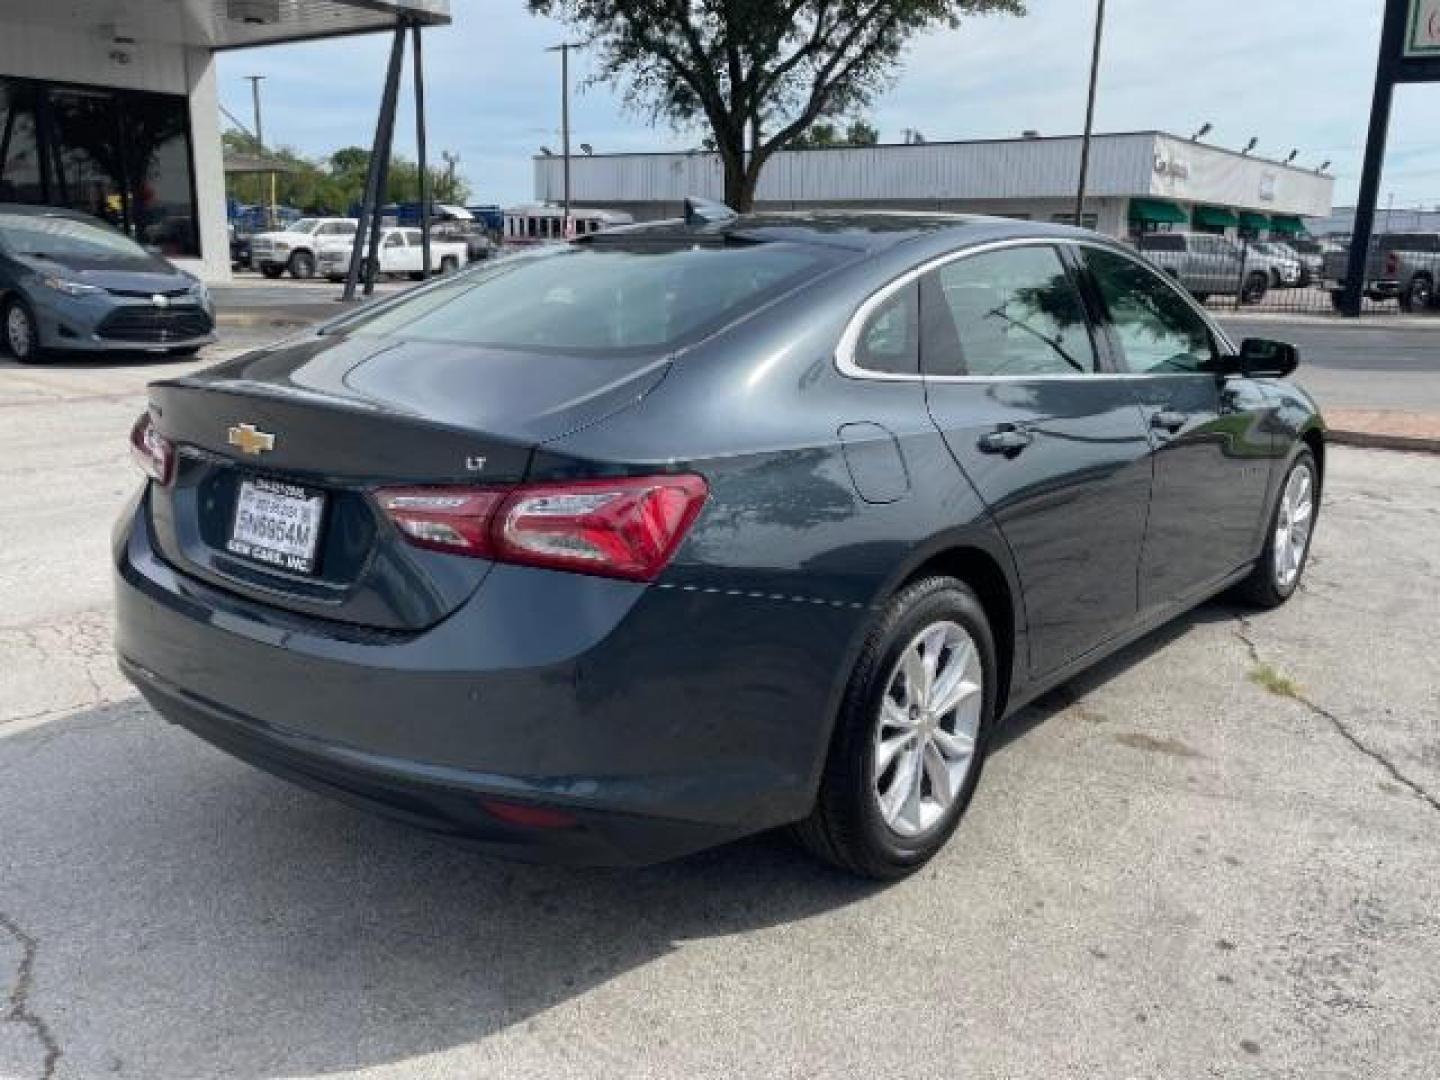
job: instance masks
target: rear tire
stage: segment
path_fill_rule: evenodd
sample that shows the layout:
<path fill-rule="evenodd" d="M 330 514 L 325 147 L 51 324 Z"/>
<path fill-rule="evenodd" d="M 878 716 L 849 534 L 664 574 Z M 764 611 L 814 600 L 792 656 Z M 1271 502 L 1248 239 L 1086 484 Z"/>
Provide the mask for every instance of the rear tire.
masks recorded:
<path fill-rule="evenodd" d="M 912 583 L 893 598 L 867 639 L 854 668 L 838 716 L 815 805 L 809 817 L 794 827 L 794 836 L 815 856 L 853 874 L 881 880 L 900 879 L 925 865 L 944 845 L 959 823 L 978 783 L 993 722 L 998 681 L 994 640 L 984 610 L 973 591 L 958 579 L 934 575 Z M 957 701 L 947 713 L 943 708 L 953 694 Z"/>
<path fill-rule="evenodd" d="M 28 364 L 41 362 L 44 358 L 44 351 L 40 343 L 37 323 L 27 303 L 19 297 L 9 297 L 0 308 L 0 337 L 7 352 L 18 362 Z"/>
<path fill-rule="evenodd" d="M 1256 606 L 1268 609 L 1283 605 L 1297 591 L 1306 565 L 1319 512 L 1320 479 L 1313 454 L 1307 448 L 1298 454 L 1279 488 L 1269 521 L 1266 544 L 1250 575 L 1236 587 L 1236 595 Z"/>
<path fill-rule="evenodd" d="M 458 259 L 454 256 L 444 256 L 440 263 L 440 274 L 446 276 L 456 273 L 459 269 L 459 264 Z"/>

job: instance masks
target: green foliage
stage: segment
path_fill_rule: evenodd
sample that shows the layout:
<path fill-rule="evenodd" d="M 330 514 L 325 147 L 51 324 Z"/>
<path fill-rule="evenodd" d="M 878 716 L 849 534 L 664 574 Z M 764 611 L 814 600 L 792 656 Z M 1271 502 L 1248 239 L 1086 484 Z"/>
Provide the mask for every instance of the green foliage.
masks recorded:
<path fill-rule="evenodd" d="M 322 161 L 310 160 L 289 147 L 267 148 L 265 156 L 285 163 L 293 171 L 275 174 L 276 202 L 310 212 L 331 215 L 345 214 L 361 200 L 371 151 L 358 147 L 341 148 Z M 397 155 L 391 158 L 385 202 L 419 201 L 419 164 Z M 433 201 L 462 204 L 469 199 L 469 188 L 461 176 L 452 177 L 449 169 L 430 167 Z M 270 178 L 266 175 L 228 177 L 227 193 L 241 202 L 268 203 L 270 196 Z M 232 129 L 221 134 L 225 152 L 254 155 L 254 142 L 248 134 Z"/>
<path fill-rule="evenodd" d="M 836 123 L 822 120 L 816 122 L 791 143 L 791 147 L 796 149 L 869 146 L 879 143 L 879 135 L 876 128 L 863 119 L 856 119 L 842 132 Z"/>
<path fill-rule="evenodd" d="M 763 164 L 777 151 L 790 146 L 817 123 L 863 109 L 890 82 L 905 47 L 919 32 L 958 25 L 962 17 L 992 13 L 1024 14 L 1023 0 L 527 0 L 531 12 L 563 19 L 588 41 L 601 79 L 621 86 L 631 106 L 683 129 L 707 127 L 724 164 L 727 202 L 739 209 L 749 209 Z M 867 124 L 859 134 L 874 134 Z"/>

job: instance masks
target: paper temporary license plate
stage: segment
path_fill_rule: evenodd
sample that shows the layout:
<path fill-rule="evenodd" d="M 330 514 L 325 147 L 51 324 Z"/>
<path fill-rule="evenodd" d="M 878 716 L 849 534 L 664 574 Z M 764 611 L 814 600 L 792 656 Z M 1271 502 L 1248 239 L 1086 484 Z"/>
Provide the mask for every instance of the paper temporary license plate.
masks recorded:
<path fill-rule="evenodd" d="M 326 495 L 298 486 L 266 479 L 255 478 L 241 481 L 227 550 L 232 553 L 288 571 L 309 574 L 315 573 L 317 553 Z"/>

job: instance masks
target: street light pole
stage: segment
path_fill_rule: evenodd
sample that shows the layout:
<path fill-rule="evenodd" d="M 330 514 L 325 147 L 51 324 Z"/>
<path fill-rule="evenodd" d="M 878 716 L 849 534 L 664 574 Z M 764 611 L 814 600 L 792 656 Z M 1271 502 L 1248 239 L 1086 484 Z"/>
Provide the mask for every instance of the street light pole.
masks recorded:
<path fill-rule="evenodd" d="M 583 47 L 579 43 L 564 42 L 561 44 L 547 49 L 548 52 L 559 52 L 561 57 L 562 106 L 563 208 L 563 235 L 568 240 L 571 235 L 571 143 L 569 93 L 569 53 L 571 49 Z"/>
<path fill-rule="evenodd" d="M 1074 219 L 1076 227 L 1083 227 L 1083 219 L 1097 91 L 1105 12 L 1105 0 L 1097 0 L 1094 37 L 1085 126 L 1082 141 L 1082 149 Z"/>

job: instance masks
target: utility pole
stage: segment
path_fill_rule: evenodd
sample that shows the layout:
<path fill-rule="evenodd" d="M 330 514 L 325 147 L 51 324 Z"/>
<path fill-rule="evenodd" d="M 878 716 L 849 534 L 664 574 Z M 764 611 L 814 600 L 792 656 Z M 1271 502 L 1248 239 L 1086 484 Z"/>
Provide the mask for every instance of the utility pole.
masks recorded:
<path fill-rule="evenodd" d="M 1105 0 L 1097 0 L 1094 37 L 1085 126 L 1083 136 L 1078 188 L 1076 198 L 1074 222 L 1077 227 L 1083 227 L 1083 220 L 1096 101 L 1105 12 Z"/>
<path fill-rule="evenodd" d="M 255 147 L 257 155 L 263 157 L 266 153 L 264 145 L 260 83 L 268 77 L 261 75 L 244 76 L 252 85 L 252 98 Z M 276 185 L 275 173 L 270 172 L 270 190 L 269 211 L 267 215 L 267 228 L 275 227 Z M 264 201 L 263 190 L 259 201 Z"/>
<path fill-rule="evenodd" d="M 561 56 L 562 106 L 563 208 L 563 233 L 565 239 L 570 239 L 572 234 L 571 209 L 571 142 L 569 96 L 569 50 L 584 47 L 581 43 L 564 42 L 560 45 L 548 48 L 546 52 L 559 52 Z"/>

